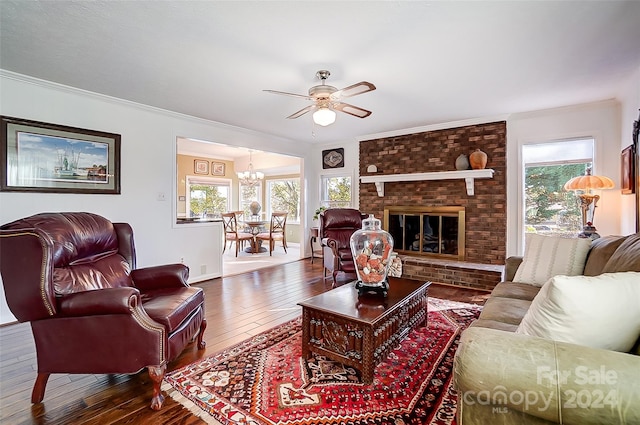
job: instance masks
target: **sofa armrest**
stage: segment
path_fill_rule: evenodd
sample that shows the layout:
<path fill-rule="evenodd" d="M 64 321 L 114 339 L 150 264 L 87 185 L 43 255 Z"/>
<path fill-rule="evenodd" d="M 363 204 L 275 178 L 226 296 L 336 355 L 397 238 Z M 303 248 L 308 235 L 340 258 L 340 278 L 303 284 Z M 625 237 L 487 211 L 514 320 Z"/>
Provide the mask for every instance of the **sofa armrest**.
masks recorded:
<path fill-rule="evenodd" d="M 170 264 L 166 265 L 156 266 L 132 270 L 131 277 L 135 286 L 142 291 L 153 289 L 168 288 L 174 287 L 189 286 L 187 282 L 189 274 L 189 268 L 183 264 Z"/>
<path fill-rule="evenodd" d="M 502 414 L 511 416 L 522 423 L 528 418 L 531 422 L 538 423 L 532 417 L 564 424 L 617 424 L 640 423 L 640 363 L 640 356 L 581 346 L 487 328 L 472 327 L 463 332 L 454 363 L 454 380 L 458 393 L 458 423 L 473 424 L 483 415 L 487 423 L 504 423 L 496 418 Z"/>
<path fill-rule="evenodd" d="M 136 288 L 128 287 L 119 287 L 79 292 L 65 295 L 59 298 L 58 302 L 60 314 L 66 317 L 90 316 L 110 314 L 131 314 L 132 309 L 140 304 L 140 293 Z"/>
<path fill-rule="evenodd" d="M 519 266 L 523 260 L 523 256 L 509 256 L 505 261 L 505 267 L 503 272 L 502 281 L 512 282 L 514 278 L 516 272 Z"/>

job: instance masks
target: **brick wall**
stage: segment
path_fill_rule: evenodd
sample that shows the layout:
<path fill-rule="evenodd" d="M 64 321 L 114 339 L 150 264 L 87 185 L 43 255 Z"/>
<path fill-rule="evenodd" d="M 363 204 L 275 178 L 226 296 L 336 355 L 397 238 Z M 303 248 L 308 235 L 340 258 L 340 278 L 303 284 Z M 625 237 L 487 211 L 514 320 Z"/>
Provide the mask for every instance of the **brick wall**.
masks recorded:
<path fill-rule="evenodd" d="M 385 183 L 385 197 L 378 197 L 374 183 L 360 183 L 359 205 L 362 212 L 375 214 L 382 221 L 385 206 L 408 206 L 412 205 L 435 206 L 464 206 L 466 217 L 466 262 L 500 265 L 504 264 L 506 252 L 506 121 L 496 122 L 365 141 L 360 141 L 359 168 L 360 176 L 446 171 L 455 171 L 455 160 L 461 154 L 469 154 L 478 148 L 488 154 L 487 168 L 495 170 L 493 179 L 475 179 L 475 195 L 471 196 L 467 194 L 464 180 L 397 182 Z M 367 165 L 376 164 L 378 173 L 366 173 Z"/>

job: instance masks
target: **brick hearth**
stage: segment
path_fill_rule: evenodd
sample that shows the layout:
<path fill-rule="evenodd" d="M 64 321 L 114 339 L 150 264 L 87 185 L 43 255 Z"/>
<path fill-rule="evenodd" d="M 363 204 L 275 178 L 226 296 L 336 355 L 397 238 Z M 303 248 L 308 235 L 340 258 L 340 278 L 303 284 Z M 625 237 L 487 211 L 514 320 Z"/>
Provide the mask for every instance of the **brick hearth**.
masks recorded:
<path fill-rule="evenodd" d="M 494 178 L 475 180 L 475 195 L 468 196 L 464 180 L 442 180 L 399 182 L 385 183 L 385 197 L 378 197 L 374 183 L 359 183 L 360 194 L 359 201 L 361 210 L 382 219 L 385 206 L 419 205 L 426 206 L 464 206 L 466 213 L 466 255 L 464 263 L 425 257 L 403 256 L 403 276 L 489 290 L 499 281 L 506 254 L 506 121 L 496 122 L 365 141 L 360 141 L 359 176 L 455 171 L 455 160 L 461 154 L 469 154 L 478 148 L 488 154 L 487 168 L 495 169 Z M 367 173 L 368 165 L 377 165 L 378 173 Z"/>
<path fill-rule="evenodd" d="M 504 267 L 500 265 L 492 265 L 421 257 L 404 255 L 400 255 L 403 265 L 402 277 L 419 280 L 430 281 L 449 285 L 460 286 L 482 290 L 492 290 L 501 278 Z"/>

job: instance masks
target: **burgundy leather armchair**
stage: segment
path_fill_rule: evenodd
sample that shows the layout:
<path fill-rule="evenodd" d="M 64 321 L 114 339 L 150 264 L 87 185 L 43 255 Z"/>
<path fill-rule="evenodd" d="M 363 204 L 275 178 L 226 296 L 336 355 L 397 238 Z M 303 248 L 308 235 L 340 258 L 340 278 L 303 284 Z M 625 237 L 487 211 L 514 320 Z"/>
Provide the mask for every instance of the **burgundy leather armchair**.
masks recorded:
<path fill-rule="evenodd" d="M 362 220 L 367 216 L 356 209 L 344 208 L 333 208 L 323 211 L 319 216 L 319 235 L 323 249 L 324 269 L 324 277 L 329 270 L 332 274 L 334 287 L 336 284 L 336 276 L 340 272 L 355 274 L 355 266 L 350 247 L 350 237 L 356 231 L 362 228 Z"/>
<path fill-rule="evenodd" d="M 20 322 L 30 322 L 36 345 L 38 372 L 32 395 L 32 403 L 43 401 L 46 384 L 51 373 L 93 374 L 136 373 L 146 367 L 153 382 L 152 410 L 160 409 L 164 400 L 160 388 L 168 362 L 174 360 L 197 335 L 198 348 L 204 349 L 203 333 L 207 323 L 204 317 L 204 295 L 202 289 L 187 285 L 188 268 L 181 264 L 175 264 L 136 269 L 135 249 L 132 229 L 127 223 L 113 223 L 98 215 L 80 212 L 68 213 L 42 213 L 0 226 L 0 270 L 9 308 Z"/>

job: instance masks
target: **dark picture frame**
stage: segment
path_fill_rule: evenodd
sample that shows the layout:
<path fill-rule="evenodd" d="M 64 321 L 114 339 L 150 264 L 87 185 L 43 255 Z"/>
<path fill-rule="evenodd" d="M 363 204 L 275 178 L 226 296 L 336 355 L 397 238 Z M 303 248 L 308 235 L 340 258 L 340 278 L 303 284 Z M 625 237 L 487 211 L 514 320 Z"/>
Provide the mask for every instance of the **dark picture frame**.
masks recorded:
<path fill-rule="evenodd" d="M 322 161 L 323 169 L 340 168 L 344 168 L 344 148 L 335 148 L 337 149 L 322 150 Z"/>
<path fill-rule="evenodd" d="M 120 194 L 120 155 L 121 135 L 117 134 L 5 116 L 0 116 L 0 191 L 13 192 L 38 192 L 96 194 Z"/>
<path fill-rule="evenodd" d="M 205 160 L 201 160 L 195 159 L 194 162 L 194 174 L 207 175 L 209 174 L 209 161 Z"/>
<path fill-rule="evenodd" d="M 622 150 L 621 157 L 621 190 L 622 194 L 631 194 L 635 193 L 635 186 L 634 182 L 635 170 L 635 162 L 633 145 L 631 145 Z"/>

